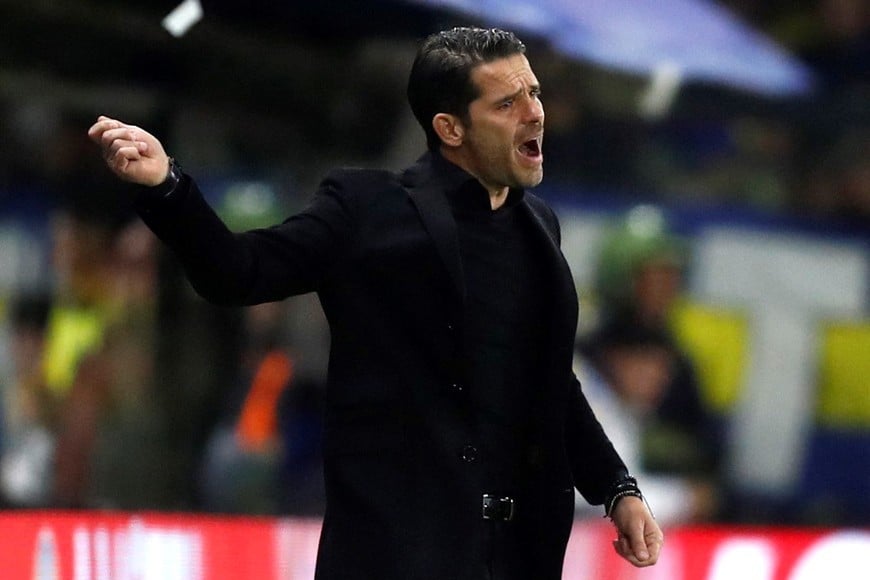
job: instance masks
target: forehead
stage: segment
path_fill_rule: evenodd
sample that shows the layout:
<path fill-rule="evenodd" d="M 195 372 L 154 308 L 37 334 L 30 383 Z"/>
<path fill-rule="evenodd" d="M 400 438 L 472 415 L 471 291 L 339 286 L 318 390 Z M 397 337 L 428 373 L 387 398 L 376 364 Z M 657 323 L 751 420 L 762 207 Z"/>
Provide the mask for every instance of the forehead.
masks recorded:
<path fill-rule="evenodd" d="M 517 54 L 480 64 L 471 71 L 471 80 L 479 90 L 481 97 L 499 95 L 503 93 L 509 94 L 522 88 L 536 86 L 538 82 L 525 55 L 521 54 Z"/>

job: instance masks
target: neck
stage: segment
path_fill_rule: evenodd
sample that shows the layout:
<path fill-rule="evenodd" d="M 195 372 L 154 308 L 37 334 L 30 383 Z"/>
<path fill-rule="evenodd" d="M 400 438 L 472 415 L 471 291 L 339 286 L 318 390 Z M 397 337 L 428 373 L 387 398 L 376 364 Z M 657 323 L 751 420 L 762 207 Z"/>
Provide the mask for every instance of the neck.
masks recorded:
<path fill-rule="evenodd" d="M 493 211 L 501 207 L 505 202 L 507 198 L 509 190 L 508 186 L 494 186 L 483 181 L 466 160 L 456 149 L 447 148 L 442 146 L 440 152 L 443 158 L 458 166 L 477 179 L 477 180 L 488 193 L 491 205 Z"/>
<path fill-rule="evenodd" d="M 493 211 L 501 207 L 505 202 L 507 198 L 509 190 L 507 187 L 502 188 L 502 189 L 495 191 L 488 189 L 490 202 L 491 202 L 491 207 Z M 483 183 L 484 187 L 487 186 Z"/>

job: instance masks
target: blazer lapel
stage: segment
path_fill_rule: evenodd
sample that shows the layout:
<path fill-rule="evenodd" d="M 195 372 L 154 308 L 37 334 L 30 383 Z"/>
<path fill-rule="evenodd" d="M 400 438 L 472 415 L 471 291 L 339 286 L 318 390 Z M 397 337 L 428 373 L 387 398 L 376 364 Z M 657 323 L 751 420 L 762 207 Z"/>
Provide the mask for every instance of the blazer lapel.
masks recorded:
<path fill-rule="evenodd" d="M 401 177 L 401 182 L 415 206 L 427 231 L 431 237 L 459 296 L 464 303 L 465 297 L 464 276 L 460 254 L 457 226 L 444 191 L 444 186 L 433 171 L 430 154 L 426 154 L 417 163 L 406 170 Z M 536 208 L 526 199 L 519 205 L 530 217 L 534 225 L 534 230 L 542 241 L 554 273 L 555 298 L 564 310 L 560 309 L 564 318 L 558 327 L 566 328 L 572 342 L 577 313 L 577 300 L 572 275 L 553 232 Z M 573 320 L 575 324 L 564 324 Z"/>
<path fill-rule="evenodd" d="M 567 344 L 573 346 L 578 311 L 577 296 L 572 275 L 556 238 L 555 233 L 538 211 L 527 198 L 519 205 L 526 211 L 534 225 L 534 229 L 546 250 L 546 257 L 553 271 L 554 293 L 554 311 L 559 314 L 554 321 L 554 345 Z"/>
<path fill-rule="evenodd" d="M 465 294 L 464 278 L 460 254 L 457 226 L 442 186 L 436 176 L 432 176 L 427 163 L 421 161 L 407 172 L 403 177 L 402 182 L 417 210 L 425 227 L 432 239 L 459 296 L 464 302 Z"/>

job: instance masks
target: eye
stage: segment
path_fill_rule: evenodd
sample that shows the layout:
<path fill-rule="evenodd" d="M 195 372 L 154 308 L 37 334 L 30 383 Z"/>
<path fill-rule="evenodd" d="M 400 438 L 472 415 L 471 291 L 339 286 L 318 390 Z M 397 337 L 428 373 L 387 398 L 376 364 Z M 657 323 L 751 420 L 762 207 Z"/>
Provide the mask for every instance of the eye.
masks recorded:
<path fill-rule="evenodd" d="M 507 109 L 511 107 L 514 101 L 513 99 L 509 99 L 502 102 L 498 105 L 498 109 L 503 110 Z"/>
<path fill-rule="evenodd" d="M 542 95 L 541 89 L 539 88 L 535 88 L 530 91 L 530 96 L 533 98 L 540 99 Z"/>

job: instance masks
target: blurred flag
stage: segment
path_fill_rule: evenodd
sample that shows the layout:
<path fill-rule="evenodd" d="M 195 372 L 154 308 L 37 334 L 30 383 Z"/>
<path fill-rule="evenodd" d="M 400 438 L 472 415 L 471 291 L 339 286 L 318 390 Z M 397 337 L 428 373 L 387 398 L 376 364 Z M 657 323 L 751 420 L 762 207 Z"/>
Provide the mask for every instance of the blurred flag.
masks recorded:
<path fill-rule="evenodd" d="M 654 75 L 665 69 L 674 77 L 689 81 L 722 84 L 739 89 L 774 96 L 807 94 L 813 82 L 809 69 L 773 42 L 744 24 L 724 8 L 713 2 L 696 0 L 407 0 L 414 3 L 456 11 L 479 20 L 480 25 L 500 26 L 519 32 L 532 34 L 546 40 L 557 50 L 567 55 L 605 67 L 641 75 Z"/>

